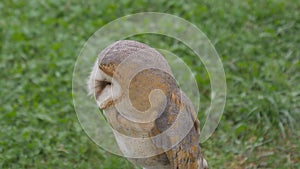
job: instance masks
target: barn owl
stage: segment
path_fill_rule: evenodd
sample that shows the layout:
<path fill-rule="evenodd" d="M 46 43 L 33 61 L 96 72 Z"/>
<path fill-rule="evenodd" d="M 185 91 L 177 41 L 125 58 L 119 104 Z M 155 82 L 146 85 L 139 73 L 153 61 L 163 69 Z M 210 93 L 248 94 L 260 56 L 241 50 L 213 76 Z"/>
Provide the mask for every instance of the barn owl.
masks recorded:
<path fill-rule="evenodd" d="M 109 46 L 100 53 L 92 69 L 88 82 L 88 87 L 89 93 L 95 96 L 96 103 L 103 111 L 106 118 L 112 129 L 119 148 L 125 157 L 137 166 L 141 166 L 146 169 L 203 169 L 208 168 L 207 163 L 200 153 L 199 138 L 200 133 L 199 124 L 196 113 L 190 100 L 178 86 L 170 68 L 167 62 L 159 52 L 145 44 L 136 41 L 128 40 L 122 40 L 114 43 Z"/>

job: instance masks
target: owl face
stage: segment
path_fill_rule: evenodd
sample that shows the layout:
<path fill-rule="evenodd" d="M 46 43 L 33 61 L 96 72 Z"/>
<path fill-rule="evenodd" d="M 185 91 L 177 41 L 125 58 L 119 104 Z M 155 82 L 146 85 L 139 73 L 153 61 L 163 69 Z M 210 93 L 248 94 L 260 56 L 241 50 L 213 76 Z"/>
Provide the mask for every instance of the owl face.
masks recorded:
<path fill-rule="evenodd" d="M 120 97 L 121 93 L 121 88 L 118 82 L 115 80 L 109 75 L 104 72 L 100 69 L 98 64 L 96 63 L 93 67 L 93 68 L 88 81 L 88 86 L 89 94 L 93 94 L 98 105 L 100 109 L 105 109 L 113 105 L 114 101 L 118 99 Z"/>

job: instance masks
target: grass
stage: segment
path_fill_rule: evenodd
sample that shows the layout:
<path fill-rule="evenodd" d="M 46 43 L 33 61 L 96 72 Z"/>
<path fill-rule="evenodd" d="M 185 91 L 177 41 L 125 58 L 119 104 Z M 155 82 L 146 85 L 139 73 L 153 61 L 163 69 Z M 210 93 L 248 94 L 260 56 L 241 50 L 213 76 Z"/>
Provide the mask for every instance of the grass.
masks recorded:
<path fill-rule="evenodd" d="M 189 0 L 181 1 L 104 1 L 100 2 L 95 0 L 87 1 L 14 1 L 2 0 L 0 4 L 0 97 L 0 168 L 134 168 L 131 164 L 124 159 L 108 153 L 96 146 L 87 136 L 81 128 L 72 104 L 71 81 L 75 61 L 85 41 L 100 27 L 113 20 L 130 13 L 150 11 L 165 12 L 179 16 L 197 25 L 209 38 L 216 48 L 223 62 L 227 78 L 228 93 L 225 112 L 217 130 L 209 140 L 201 145 L 211 168 L 300 168 L 300 134 L 299 130 L 300 110 L 300 35 L 300 3 L 296 0 L 239 1 L 235 0 L 226 1 L 210 0 L 203 0 L 199 2 Z M 146 41 L 159 41 L 155 47 L 170 47 L 171 51 L 180 56 L 197 74 L 197 80 L 204 104 L 209 101 L 210 92 L 208 76 L 204 68 L 193 63 L 189 56 L 194 55 L 183 44 L 165 37 L 158 38 L 154 35 L 141 35 L 131 38 Z"/>

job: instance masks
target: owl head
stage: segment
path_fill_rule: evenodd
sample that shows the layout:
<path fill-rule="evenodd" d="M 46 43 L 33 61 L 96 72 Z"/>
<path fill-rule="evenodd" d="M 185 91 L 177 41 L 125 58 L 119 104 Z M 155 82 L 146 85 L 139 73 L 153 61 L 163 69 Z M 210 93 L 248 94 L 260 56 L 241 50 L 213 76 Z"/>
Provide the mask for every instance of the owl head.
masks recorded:
<path fill-rule="evenodd" d="M 119 104 L 123 112 L 131 112 L 126 116 L 131 116 L 137 120 L 144 122 L 145 118 L 149 120 L 149 116 L 156 116 L 162 112 L 169 92 L 175 88 L 177 88 L 177 85 L 170 68 L 167 62 L 161 54 L 156 50 L 142 43 L 130 40 L 122 40 L 114 43 L 109 46 L 100 53 L 89 77 L 88 84 L 89 93 L 94 95 L 98 105 L 102 109 L 106 109 L 117 104 Z M 151 115 L 154 111 L 155 113 Z"/>

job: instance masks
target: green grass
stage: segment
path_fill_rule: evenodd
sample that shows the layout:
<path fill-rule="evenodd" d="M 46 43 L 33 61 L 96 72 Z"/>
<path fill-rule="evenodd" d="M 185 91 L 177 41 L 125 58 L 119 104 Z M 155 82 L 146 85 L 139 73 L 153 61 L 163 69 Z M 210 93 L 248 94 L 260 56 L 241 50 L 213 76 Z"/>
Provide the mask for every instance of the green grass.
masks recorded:
<path fill-rule="evenodd" d="M 224 115 L 217 130 L 211 138 L 201 145 L 211 168 L 300 168 L 300 134 L 299 130 L 300 108 L 300 2 L 296 0 L 241 1 L 237 0 L 223 1 L 216 0 L 192 1 L 171 1 L 149 2 L 144 0 L 132 1 L 67 1 L 16 1 L 1 0 L 0 5 L 0 97 L 0 168 L 134 168 L 131 164 L 124 159 L 108 153 L 96 146 L 88 137 L 81 128 L 72 104 L 72 74 L 75 61 L 85 41 L 99 28 L 109 22 L 127 14 L 149 11 L 165 12 L 179 16 L 197 25 L 209 38 L 216 48 L 223 62 L 227 79 L 228 94 Z M 204 68 L 193 63 L 193 53 L 181 43 L 165 37 L 158 37 L 154 35 L 141 35 L 131 38 L 146 42 L 157 42 L 155 47 L 166 47 L 179 56 L 196 72 L 196 76 L 204 105 L 208 104 L 210 93 L 209 78 Z"/>

